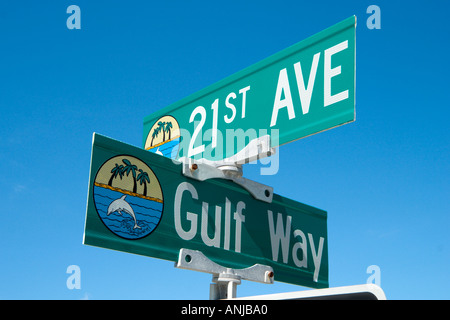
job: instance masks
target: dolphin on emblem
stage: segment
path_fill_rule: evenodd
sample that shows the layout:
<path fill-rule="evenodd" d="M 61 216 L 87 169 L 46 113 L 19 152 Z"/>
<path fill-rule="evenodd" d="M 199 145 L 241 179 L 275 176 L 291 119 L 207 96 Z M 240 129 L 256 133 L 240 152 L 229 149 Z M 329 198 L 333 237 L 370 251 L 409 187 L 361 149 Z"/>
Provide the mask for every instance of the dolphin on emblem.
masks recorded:
<path fill-rule="evenodd" d="M 123 211 L 129 214 L 134 220 L 135 224 L 133 228 L 133 229 L 140 228 L 142 228 L 141 227 L 137 225 L 137 221 L 133 210 L 129 203 L 125 201 L 125 199 L 126 195 L 124 195 L 120 198 L 115 200 L 109 205 L 107 213 L 108 217 L 112 212 L 118 212 L 121 216 Z"/>

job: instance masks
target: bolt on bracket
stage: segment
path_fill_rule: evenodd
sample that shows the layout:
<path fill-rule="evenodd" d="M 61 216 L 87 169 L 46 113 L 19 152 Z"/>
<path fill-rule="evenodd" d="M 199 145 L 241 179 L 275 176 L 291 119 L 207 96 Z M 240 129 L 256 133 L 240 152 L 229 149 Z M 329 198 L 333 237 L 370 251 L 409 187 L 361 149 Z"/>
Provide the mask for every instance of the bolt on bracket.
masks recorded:
<path fill-rule="evenodd" d="M 271 203 L 273 196 L 273 188 L 243 177 L 242 163 L 243 164 L 272 155 L 276 152 L 275 149 L 270 147 L 270 136 L 266 135 L 252 140 L 246 147 L 236 154 L 231 157 L 218 161 L 212 161 L 205 159 L 194 160 L 194 159 L 185 157 L 178 159 L 183 165 L 183 175 L 201 181 L 214 178 L 218 178 L 230 180 L 246 189 L 256 199 L 266 202 Z"/>
<path fill-rule="evenodd" d="M 274 283 L 274 275 L 272 267 L 259 264 L 256 264 L 248 268 L 242 269 L 235 269 L 224 267 L 212 261 L 199 251 L 182 248 L 180 250 L 178 260 L 175 265 L 177 268 L 203 272 L 212 274 L 213 276 L 212 284 L 210 286 L 210 299 L 212 300 L 232 298 L 236 298 L 236 293 L 237 285 L 241 283 L 241 280 L 246 280 L 269 284 Z"/>

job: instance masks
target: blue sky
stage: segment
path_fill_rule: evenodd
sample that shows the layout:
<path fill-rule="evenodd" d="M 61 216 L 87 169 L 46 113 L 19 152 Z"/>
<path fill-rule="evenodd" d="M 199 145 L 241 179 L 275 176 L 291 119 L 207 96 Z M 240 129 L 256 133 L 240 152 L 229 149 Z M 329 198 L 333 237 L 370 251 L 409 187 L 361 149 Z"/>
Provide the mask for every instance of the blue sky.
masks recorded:
<path fill-rule="evenodd" d="M 5 1 L 0 4 L 0 106 L 2 121 L 0 128 L 1 198 L 0 299 L 207 299 L 211 277 L 206 274 L 174 269 L 172 262 L 82 245 L 90 161 L 92 133 L 96 132 L 133 145 L 142 146 L 142 123 L 144 117 L 352 15 L 358 18 L 356 60 L 356 122 L 280 147 L 280 170 L 275 176 L 259 176 L 257 166 L 251 166 L 244 172 L 248 178 L 273 186 L 277 194 L 326 210 L 328 214 L 329 275 L 331 287 L 364 284 L 370 275 L 365 270 L 374 264 L 380 268 L 381 286 L 389 299 L 448 299 L 450 255 L 449 241 L 450 211 L 450 137 L 448 122 L 450 115 L 448 16 L 450 3 L 446 1 L 411 2 L 387 1 L 169 1 L 77 1 Z M 301 290 L 306 288 L 280 283 L 267 285 L 245 282 L 238 289 L 238 297 Z M 73 3 L 81 8 L 81 30 L 68 30 L 66 8 Z M 373 3 L 381 8 L 381 30 L 368 30 L 366 8 Z M 78 265 L 81 271 L 81 289 L 69 290 L 66 285 L 69 265 Z"/>

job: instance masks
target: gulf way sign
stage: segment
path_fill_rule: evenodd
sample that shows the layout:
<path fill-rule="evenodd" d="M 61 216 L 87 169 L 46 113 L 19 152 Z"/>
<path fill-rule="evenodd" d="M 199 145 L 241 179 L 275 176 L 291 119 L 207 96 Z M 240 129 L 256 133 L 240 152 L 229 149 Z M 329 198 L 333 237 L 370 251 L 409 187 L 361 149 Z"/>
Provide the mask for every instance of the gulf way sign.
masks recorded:
<path fill-rule="evenodd" d="M 232 156 L 245 147 L 244 138 L 248 140 L 268 134 L 271 138 L 272 148 L 355 120 L 355 37 L 356 17 L 353 16 L 290 47 L 157 112 L 144 118 L 144 148 L 172 158 L 187 157 L 204 158 L 210 160 L 221 160 Z"/>
<path fill-rule="evenodd" d="M 244 189 L 227 180 L 213 179 L 201 182 L 182 175 L 182 165 L 178 162 L 94 133 L 84 239 L 84 244 L 96 246 L 168 260 L 176 262 L 181 248 L 199 250 L 210 259 L 222 266 L 237 269 L 246 268 L 258 263 L 273 267 L 275 280 L 315 288 L 328 287 L 327 213 L 319 209 L 276 195 L 271 204 L 256 200 Z"/>

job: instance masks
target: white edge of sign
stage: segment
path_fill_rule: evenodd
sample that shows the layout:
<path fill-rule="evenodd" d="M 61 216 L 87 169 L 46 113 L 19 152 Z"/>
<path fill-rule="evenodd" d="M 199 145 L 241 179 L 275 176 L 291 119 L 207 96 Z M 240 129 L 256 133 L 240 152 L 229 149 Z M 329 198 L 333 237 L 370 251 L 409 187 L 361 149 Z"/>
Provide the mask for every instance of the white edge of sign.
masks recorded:
<path fill-rule="evenodd" d="M 342 295 L 347 294 L 354 294 L 367 292 L 372 294 L 379 300 L 387 300 L 384 291 L 378 286 L 374 284 L 365 284 L 361 285 L 358 285 L 330 288 L 310 290 L 283 293 L 253 296 L 237 298 L 232 300 L 299 300 L 309 298 L 332 296 Z"/>

